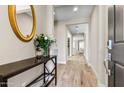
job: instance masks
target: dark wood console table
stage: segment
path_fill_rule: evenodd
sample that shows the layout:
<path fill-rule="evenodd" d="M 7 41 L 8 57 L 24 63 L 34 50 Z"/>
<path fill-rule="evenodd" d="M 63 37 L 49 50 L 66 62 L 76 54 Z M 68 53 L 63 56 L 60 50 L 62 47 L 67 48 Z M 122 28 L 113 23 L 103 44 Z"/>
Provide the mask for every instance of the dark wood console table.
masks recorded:
<path fill-rule="evenodd" d="M 27 59 L 20 61 L 16 62 L 3 65 L 0 65 L 0 87 L 7 87 L 8 85 L 8 84 L 7 80 L 12 77 L 21 73 L 30 69 L 39 65 L 43 64 L 44 68 L 44 70 L 42 74 L 40 75 L 35 79 L 33 81 L 26 85 L 26 87 L 29 87 L 34 84 L 43 79 L 43 85 L 42 83 L 41 87 L 45 87 L 49 86 L 51 82 L 55 79 L 55 86 L 57 83 L 57 56 L 51 56 L 47 57 L 41 57 L 40 59 L 36 59 L 36 57 L 28 59 Z M 46 65 L 48 62 L 52 62 L 54 65 L 54 69 L 53 67 L 52 71 L 49 71 Z"/>

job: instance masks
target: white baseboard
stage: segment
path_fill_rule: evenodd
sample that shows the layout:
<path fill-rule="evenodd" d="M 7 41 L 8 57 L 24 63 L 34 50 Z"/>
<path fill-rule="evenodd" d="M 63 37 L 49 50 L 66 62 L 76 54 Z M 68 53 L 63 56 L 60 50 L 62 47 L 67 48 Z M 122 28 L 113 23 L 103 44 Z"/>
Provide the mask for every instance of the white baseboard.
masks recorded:
<path fill-rule="evenodd" d="M 106 85 L 102 83 L 98 80 L 98 87 L 109 87 L 107 86 Z"/>
<path fill-rule="evenodd" d="M 66 61 L 57 61 L 57 64 L 66 64 Z"/>
<path fill-rule="evenodd" d="M 108 87 L 104 85 L 105 84 L 99 83 L 98 82 L 98 87 Z"/>

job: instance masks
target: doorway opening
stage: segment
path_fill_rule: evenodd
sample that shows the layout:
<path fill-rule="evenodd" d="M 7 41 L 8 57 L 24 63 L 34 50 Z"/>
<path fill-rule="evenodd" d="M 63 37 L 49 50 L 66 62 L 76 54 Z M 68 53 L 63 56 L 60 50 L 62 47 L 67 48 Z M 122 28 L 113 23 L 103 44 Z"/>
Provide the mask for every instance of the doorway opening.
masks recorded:
<path fill-rule="evenodd" d="M 67 44 L 68 57 L 66 58 L 71 58 L 69 57 L 77 55 L 86 56 L 84 57 L 88 58 L 88 39 L 87 41 L 88 37 L 87 39 L 88 35 L 88 23 L 75 23 L 73 24 L 68 24 L 66 25 L 67 31 L 67 42 L 68 46 Z"/>

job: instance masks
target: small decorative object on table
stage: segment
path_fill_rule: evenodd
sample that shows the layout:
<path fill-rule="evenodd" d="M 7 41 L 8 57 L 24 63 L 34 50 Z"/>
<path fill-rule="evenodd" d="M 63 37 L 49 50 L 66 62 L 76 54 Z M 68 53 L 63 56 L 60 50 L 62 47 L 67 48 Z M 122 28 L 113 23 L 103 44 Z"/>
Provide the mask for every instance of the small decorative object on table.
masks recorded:
<path fill-rule="evenodd" d="M 53 40 L 49 37 L 43 34 L 40 34 L 38 37 L 37 35 L 34 41 L 34 45 L 36 49 L 44 49 L 42 50 L 44 51 L 39 50 L 42 52 L 43 52 L 43 56 L 45 57 L 49 56 L 49 49 L 51 45 L 55 40 Z M 38 50 L 36 50 L 36 51 L 37 51 Z M 36 56 L 37 56 L 37 55 L 36 54 Z"/>
<path fill-rule="evenodd" d="M 43 51 L 42 53 L 43 50 L 39 47 L 36 47 L 35 50 L 35 54 L 37 59 L 41 59 L 42 54 L 43 56 Z"/>

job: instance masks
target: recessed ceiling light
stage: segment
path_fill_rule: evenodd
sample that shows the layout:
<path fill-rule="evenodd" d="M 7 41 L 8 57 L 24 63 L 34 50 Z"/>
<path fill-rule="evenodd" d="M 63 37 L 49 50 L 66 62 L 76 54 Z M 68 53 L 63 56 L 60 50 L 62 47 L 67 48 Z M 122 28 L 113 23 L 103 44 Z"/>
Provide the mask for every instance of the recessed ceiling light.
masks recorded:
<path fill-rule="evenodd" d="M 74 12 L 78 11 L 78 7 L 76 5 L 73 9 Z"/>

